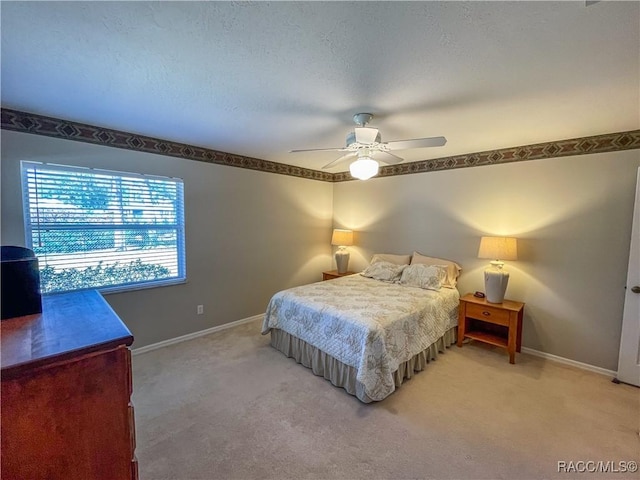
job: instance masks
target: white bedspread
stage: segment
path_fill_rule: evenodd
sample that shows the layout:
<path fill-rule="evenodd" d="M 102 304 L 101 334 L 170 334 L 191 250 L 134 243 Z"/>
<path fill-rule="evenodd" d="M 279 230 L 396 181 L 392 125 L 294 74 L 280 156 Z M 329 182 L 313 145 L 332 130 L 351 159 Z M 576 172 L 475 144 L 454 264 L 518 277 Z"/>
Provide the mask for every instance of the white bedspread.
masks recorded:
<path fill-rule="evenodd" d="M 357 369 L 357 380 L 363 384 L 366 393 L 372 400 L 382 400 L 396 389 L 392 375 L 399 365 L 430 346 L 448 330 L 457 324 L 459 297 L 458 290 L 443 288 L 439 292 L 379 281 L 356 274 L 351 276 L 288 289 L 275 294 L 268 305 L 263 324 L 262 333 L 266 334 L 273 328 L 280 329 L 305 341 L 344 363 Z"/>

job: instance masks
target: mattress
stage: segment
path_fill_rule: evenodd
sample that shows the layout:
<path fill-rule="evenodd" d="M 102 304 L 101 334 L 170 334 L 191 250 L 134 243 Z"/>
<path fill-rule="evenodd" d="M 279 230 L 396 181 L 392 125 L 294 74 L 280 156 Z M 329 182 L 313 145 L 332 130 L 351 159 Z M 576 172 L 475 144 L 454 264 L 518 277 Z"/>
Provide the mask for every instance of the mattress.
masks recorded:
<path fill-rule="evenodd" d="M 407 370 L 407 365 L 415 363 L 418 356 L 428 357 L 454 341 L 458 315 L 459 294 L 456 289 L 443 288 L 438 291 L 429 290 L 376 280 L 358 274 L 337 279 L 293 288 L 276 293 L 269 302 L 263 322 L 262 333 L 266 334 L 275 329 L 278 338 L 271 344 L 289 356 L 301 356 L 300 349 L 305 349 L 320 362 L 335 362 L 334 368 L 344 365 L 351 374 L 359 392 L 351 392 L 363 401 L 380 401 L 396 390 L 398 371 Z"/>

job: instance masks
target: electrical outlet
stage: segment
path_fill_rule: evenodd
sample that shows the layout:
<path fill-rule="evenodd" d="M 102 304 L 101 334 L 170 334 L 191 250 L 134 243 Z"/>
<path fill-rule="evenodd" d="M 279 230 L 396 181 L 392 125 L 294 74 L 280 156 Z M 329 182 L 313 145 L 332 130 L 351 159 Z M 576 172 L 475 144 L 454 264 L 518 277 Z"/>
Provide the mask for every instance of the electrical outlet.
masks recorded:
<path fill-rule="evenodd" d="M 202 305 L 198 305 L 197 308 L 197 313 L 198 315 L 202 315 L 204 312 L 204 306 Z"/>

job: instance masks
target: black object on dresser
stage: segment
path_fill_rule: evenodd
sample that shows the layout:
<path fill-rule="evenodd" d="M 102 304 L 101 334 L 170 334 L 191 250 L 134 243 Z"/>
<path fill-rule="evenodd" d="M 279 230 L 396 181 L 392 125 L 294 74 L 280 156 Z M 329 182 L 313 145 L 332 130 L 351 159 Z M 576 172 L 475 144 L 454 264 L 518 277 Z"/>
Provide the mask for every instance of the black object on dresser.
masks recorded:
<path fill-rule="evenodd" d="M 40 291 L 40 277 L 37 259 L 33 251 L 25 247 L 13 246 L 1 246 L 1 253 L 1 319 L 14 318 L 43 312 Z"/>

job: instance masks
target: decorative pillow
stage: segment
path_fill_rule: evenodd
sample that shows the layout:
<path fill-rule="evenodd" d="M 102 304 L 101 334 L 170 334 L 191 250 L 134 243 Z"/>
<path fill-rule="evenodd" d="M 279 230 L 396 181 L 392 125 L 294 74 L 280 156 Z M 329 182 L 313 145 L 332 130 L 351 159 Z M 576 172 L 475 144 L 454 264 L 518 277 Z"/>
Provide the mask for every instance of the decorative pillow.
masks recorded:
<path fill-rule="evenodd" d="M 456 288 L 457 279 L 462 269 L 457 263 L 448 260 L 432 257 L 425 256 L 417 252 L 413 252 L 411 261 L 411 265 L 417 264 L 434 265 L 442 265 L 447 267 L 446 277 L 443 281 L 442 286 L 448 288 Z"/>
<path fill-rule="evenodd" d="M 411 260 L 411 255 L 383 254 L 374 254 L 371 260 L 371 264 L 382 261 L 392 263 L 398 265 L 409 265 Z"/>
<path fill-rule="evenodd" d="M 403 271 L 401 276 L 400 283 L 409 286 L 438 291 L 442 288 L 442 283 L 446 276 L 446 266 L 437 266 L 421 264 L 414 264 L 406 267 Z"/>
<path fill-rule="evenodd" d="M 370 264 L 361 274 L 366 277 L 389 282 L 394 282 L 399 280 L 404 269 L 408 267 L 408 265 L 397 265 L 390 262 L 382 261 L 377 261 L 377 262 Z"/>

